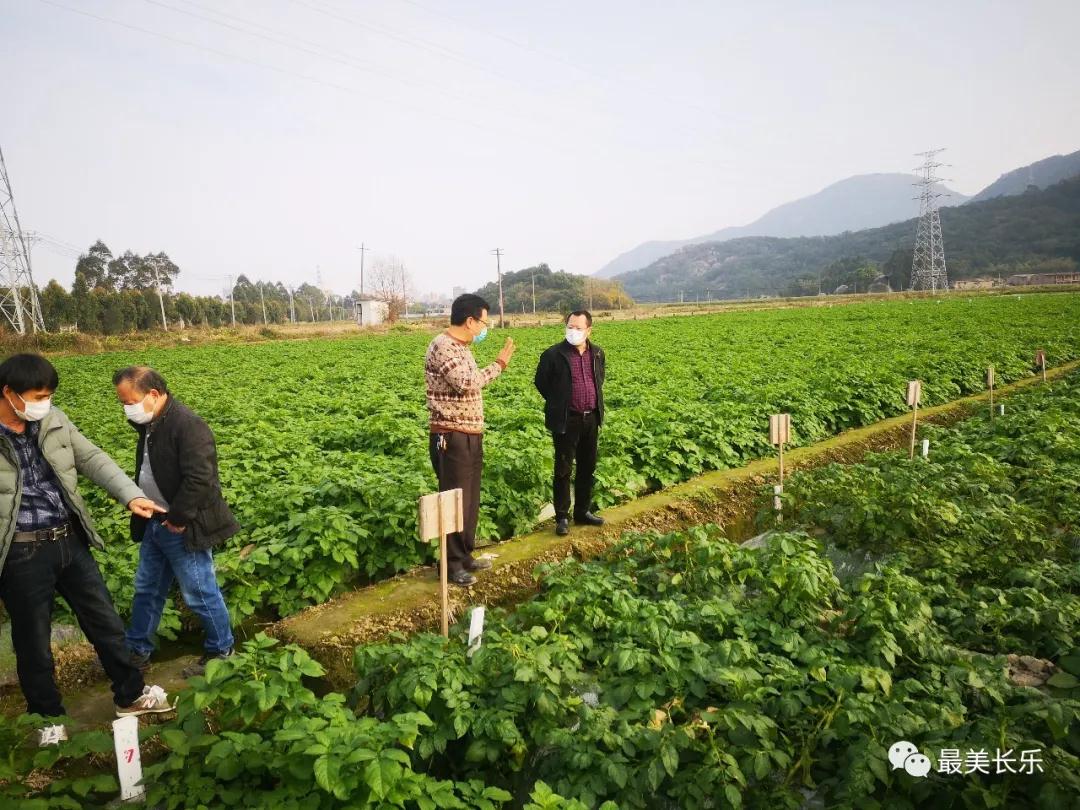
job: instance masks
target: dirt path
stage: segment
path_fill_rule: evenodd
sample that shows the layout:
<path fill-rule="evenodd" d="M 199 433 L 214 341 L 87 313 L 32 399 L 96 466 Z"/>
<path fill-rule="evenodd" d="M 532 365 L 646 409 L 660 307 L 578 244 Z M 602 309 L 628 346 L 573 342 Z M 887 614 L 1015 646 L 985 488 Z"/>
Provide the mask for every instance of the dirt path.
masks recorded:
<path fill-rule="evenodd" d="M 506 605 L 522 601 L 537 591 L 538 582 L 534 572 L 538 564 L 572 557 L 583 559 L 598 555 L 627 531 L 655 530 L 670 531 L 701 523 L 716 523 L 725 527 L 729 537 L 740 542 L 754 534 L 753 516 L 760 503 L 762 487 L 776 479 L 776 459 L 765 459 L 738 468 L 707 473 L 682 484 L 604 510 L 605 527 L 573 527 L 569 537 L 556 537 L 550 520 L 531 533 L 480 549 L 494 555 L 493 566 L 471 589 L 451 589 L 451 610 L 458 616 L 473 605 Z M 351 660 L 355 646 L 381 640 L 395 632 L 408 633 L 436 629 L 439 623 L 437 569 L 425 567 L 341 596 L 269 626 L 266 632 L 282 640 L 302 645 L 328 669 L 324 686 L 344 691 L 354 683 Z M 904 415 L 846 432 L 823 442 L 785 452 L 787 469 L 810 467 L 832 462 L 856 462 L 869 452 L 907 446 L 911 416 Z M 58 664 L 58 678 L 64 685 L 66 709 L 81 724 L 97 726 L 113 719 L 111 693 L 91 666 L 96 655 L 87 645 L 77 645 Z M 170 694 L 184 686 L 178 671 L 192 658 L 190 645 L 165 651 L 148 673 L 148 682 L 161 684 Z M 920 421 L 948 425 L 967 417 L 989 396 L 985 392 L 920 411 Z M 21 695 L 16 691 L 0 698 L 0 712 L 17 713 L 22 710 Z M 1040 381 L 1034 376 L 995 390 L 996 400 Z M 1047 371 L 1049 381 L 1080 368 L 1079 361 Z"/>

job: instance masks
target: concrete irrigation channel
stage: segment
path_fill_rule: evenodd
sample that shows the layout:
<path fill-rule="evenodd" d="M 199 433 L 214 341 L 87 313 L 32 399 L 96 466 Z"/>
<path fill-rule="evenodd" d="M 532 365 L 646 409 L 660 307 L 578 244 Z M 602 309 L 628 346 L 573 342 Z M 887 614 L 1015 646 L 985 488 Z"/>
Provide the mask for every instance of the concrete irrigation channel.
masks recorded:
<path fill-rule="evenodd" d="M 702 523 L 718 523 L 733 541 L 742 542 L 755 535 L 754 516 L 763 502 L 763 489 L 776 480 L 777 460 L 761 459 L 742 467 L 707 473 L 684 483 L 604 510 L 605 527 L 573 527 L 568 537 L 556 537 L 550 519 L 533 532 L 479 549 L 492 555 L 493 569 L 482 574 L 473 588 L 451 588 L 451 613 L 458 619 L 472 606 L 514 605 L 538 591 L 537 565 L 569 558 L 588 559 L 601 553 L 628 531 L 672 531 Z M 437 569 L 427 566 L 351 592 L 260 629 L 279 639 L 305 647 L 327 670 L 321 688 L 346 691 L 355 682 L 351 657 L 356 646 L 384 640 L 394 633 L 409 634 L 438 628 L 440 619 Z M 907 414 L 848 431 L 813 445 L 792 449 L 785 453 L 785 467 L 790 471 L 835 462 L 854 463 L 870 452 L 906 447 L 909 440 L 911 417 Z M 66 647 L 56 663 L 69 714 L 81 725 L 102 725 L 113 717 L 109 688 L 89 664 L 97 657 L 85 643 Z M 167 645 L 149 671 L 148 681 L 160 683 L 171 693 L 184 686 L 179 670 L 192 659 L 193 645 Z M 988 391 L 920 411 L 920 422 L 942 425 L 955 423 L 987 407 Z M 17 687 L 8 687 L 0 701 L 0 710 L 17 714 L 23 707 Z M 1041 381 L 1038 375 L 995 389 L 995 401 Z M 1048 382 L 1080 368 L 1080 361 L 1047 370 Z"/>

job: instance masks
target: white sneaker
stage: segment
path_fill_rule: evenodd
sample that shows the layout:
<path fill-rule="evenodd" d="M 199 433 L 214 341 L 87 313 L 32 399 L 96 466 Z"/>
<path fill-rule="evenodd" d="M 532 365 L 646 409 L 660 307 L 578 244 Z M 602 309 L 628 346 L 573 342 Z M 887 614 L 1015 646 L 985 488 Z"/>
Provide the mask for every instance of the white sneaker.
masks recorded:
<path fill-rule="evenodd" d="M 42 729 L 37 730 L 39 747 L 46 747 L 52 745 L 57 745 L 62 741 L 66 741 L 68 738 L 65 726 L 60 724 L 43 727 Z"/>
<path fill-rule="evenodd" d="M 163 713 L 172 711 L 174 707 L 169 703 L 167 694 L 161 686 L 155 685 L 151 686 L 144 686 L 143 694 L 130 705 L 125 707 L 117 707 L 116 712 L 117 717 L 136 716 L 153 713 Z"/>

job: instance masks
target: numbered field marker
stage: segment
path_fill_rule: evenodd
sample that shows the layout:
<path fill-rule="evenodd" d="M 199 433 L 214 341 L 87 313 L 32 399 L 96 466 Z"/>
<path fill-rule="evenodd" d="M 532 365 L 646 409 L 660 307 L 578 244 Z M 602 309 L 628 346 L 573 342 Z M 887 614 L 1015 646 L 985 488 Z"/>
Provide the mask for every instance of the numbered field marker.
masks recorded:
<path fill-rule="evenodd" d="M 463 492 L 461 488 L 421 496 L 418 506 L 420 539 L 424 542 L 437 539 L 440 541 L 440 580 L 441 626 L 443 637 L 448 637 L 449 613 L 448 584 L 447 534 L 463 531 Z"/>
<path fill-rule="evenodd" d="M 782 507 L 781 495 L 783 491 L 784 477 L 784 445 L 790 441 L 790 414 L 783 413 L 771 415 L 769 428 L 770 436 L 770 443 L 778 448 L 778 455 L 779 483 L 774 488 L 774 508 L 777 513 L 778 521 L 781 517 Z"/>
<path fill-rule="evenodd" d="M 989 388 L 990 408 L 990 416 L 992 422 L 994 418 L 994 387 L 995 379 L 994 368 L 992 365 L 988 367 L 986 380 Z"/>
<path fill-rule="evenodd" d="M 471 613 L 468 641 L 467 655 L 471 658 L 481 645 L 486 611 L 484 606 L 480 606 L 473 609 Z"/>
<path fill-rule="evenodd" d="M 1035 355 L 1035 367 L 1041 370 L 1042 381 L 1046 383 L 1046 355 L 1045 350 L 1040 348 L 1037 351 Z"/>
<path fill-rule="evenodd" d="M 929 454 L 930 440 L 928 439 L 923 439 L 922 442 L 921 453 L 923 458 L 927 458 Z"/>
<path fill-rule="evenodd" d="M 912 421 L 910 441 L 909 459 L 913 459 L 916 439 L 918 409 L 921 399 L 921 381 L 917 380 L 913 380 L 908 383 L 906 400 L 908 407 L 912 408 L 913 417 Z"/>
<path fill-rule="evenodd" d="M 112 721 L 114 745 L 118 769 L 118 776 L 121 790 L 120 801 L 129 801 L 143 796 L 145 792 L 144 786 L 140 784 L 142 777 L 141 760 L 138 737 L 138 717 L 128 716 Z"/>

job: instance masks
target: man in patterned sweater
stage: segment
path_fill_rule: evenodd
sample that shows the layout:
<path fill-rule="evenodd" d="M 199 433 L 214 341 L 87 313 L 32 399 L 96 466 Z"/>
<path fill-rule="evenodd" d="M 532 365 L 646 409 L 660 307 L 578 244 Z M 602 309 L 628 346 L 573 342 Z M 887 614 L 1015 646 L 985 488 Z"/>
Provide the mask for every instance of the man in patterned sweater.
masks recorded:
<path fill-rule="evenodd" d="M 472 558 L 478 517 L 483 456 L 482 440 L 484 423 L 482 389 L 505 370 L 515 350 L 512 338 L 507 339 L 495 362 L 483 369 L 478 368 L 469 346 L 487 337 L 489 304 L 477 295 L 467 294 L 459 297 L 452 303 L 449 328 L 430 342 L 426 355 L 425 374 L 430 422 L 430 458 L 442 491 L 461 487 L 463 491 L 463 531 L 447 535 L 447 565 L 450 582 L 466 587 L 476 582 L 474 571 L 490 568 L 490 561 Z"/>

